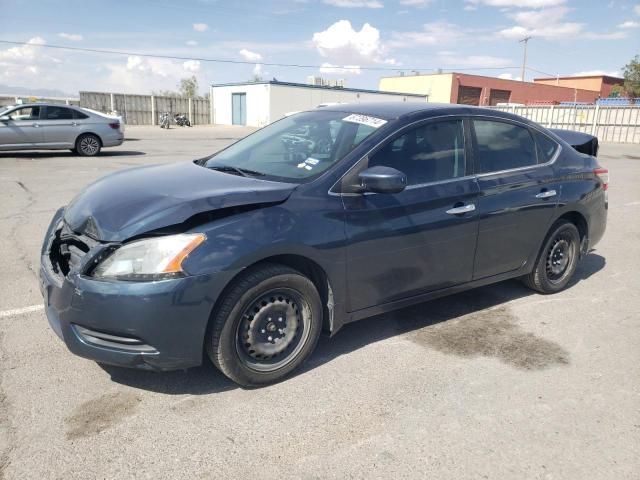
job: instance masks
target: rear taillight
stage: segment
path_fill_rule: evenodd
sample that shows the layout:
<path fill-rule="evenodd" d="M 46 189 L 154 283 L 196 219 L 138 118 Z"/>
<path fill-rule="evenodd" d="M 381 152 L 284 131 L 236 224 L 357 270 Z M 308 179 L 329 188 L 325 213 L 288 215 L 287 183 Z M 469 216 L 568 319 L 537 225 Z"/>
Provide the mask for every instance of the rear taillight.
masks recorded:
<path fill-rule="evenodd" d="M 608 190 L 609 182 L 609 170 L 601 167 L 599 167 L 593 170 L 594 174 L 599 178 L 602 183 L 602 187 L 604 191 Z"/>
<path fill-rule="evenodd" d="M 116 129 L 116 130 L 120 128 L 120 123 L 118 122 L 112 122 L 114 123 L 109 123 L 109 125 L 112 129 Z"/>

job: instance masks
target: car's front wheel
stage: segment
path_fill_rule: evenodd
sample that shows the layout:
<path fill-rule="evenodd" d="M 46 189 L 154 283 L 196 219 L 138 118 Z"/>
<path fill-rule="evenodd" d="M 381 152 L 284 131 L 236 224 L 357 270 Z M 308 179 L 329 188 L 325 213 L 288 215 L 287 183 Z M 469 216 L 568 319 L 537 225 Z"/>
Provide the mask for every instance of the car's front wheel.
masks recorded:
<path fill-rule="evenodd" d="M 100 151 L 102 146 L 100 139 L 96 135 L 92 134 L 83 134 L 78 137 L 76 143 L 76 147 L 75 149 L 79 155 L 84 156 L 93 156 L 97 155 Z"/>
<path fill-rule="evenodd" d="M 523 278 L 525 285 L 543 294 L 555 293 L 565 288 L 574 274 L 580 254 L 580 233 L 574 224 L 568 221 L 560 220 L 552 226 L 546 238 L 532 272 Z"/>
<path fill-rule="evenodd" d="M 322 321 L 322 303 L 318 292 L 312 281 L 294 269 L 279 264 L 266 264 L 249 269 L 233 282 L 213 315 L 206 337 L 206 349 L 213 363 L 228 377 L 242 386 L 260 386 L 278 381 L 302 364 L 315 348 L 321 331 Z"/>

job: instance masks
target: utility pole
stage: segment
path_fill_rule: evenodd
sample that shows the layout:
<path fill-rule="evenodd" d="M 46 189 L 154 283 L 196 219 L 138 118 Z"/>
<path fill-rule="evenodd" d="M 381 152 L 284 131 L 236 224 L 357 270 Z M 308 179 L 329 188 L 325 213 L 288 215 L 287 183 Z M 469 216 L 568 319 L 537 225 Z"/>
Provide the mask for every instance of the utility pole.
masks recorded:
<path fill-rule="evenodd" d="M 526 36 L 525 38 L 519 41 L 519 43 L 523 43 L 524 45 L 524 50 L 522 67 L 521 74 L 521 81 L 524 82 L 525 80 L 526 65 L 527 53 L 527 47 L 528 41 L 533 37 L 529 36 Z"/>

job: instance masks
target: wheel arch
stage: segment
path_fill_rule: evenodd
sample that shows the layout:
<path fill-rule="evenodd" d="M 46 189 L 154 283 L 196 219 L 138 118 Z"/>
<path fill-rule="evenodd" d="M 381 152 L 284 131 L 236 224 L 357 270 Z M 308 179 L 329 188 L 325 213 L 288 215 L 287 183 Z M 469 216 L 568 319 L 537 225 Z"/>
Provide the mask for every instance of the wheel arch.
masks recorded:
<path fill-rule="evenodd" d="M 297 254 L 278 254 L 263 258 L 248 265 L 230 279 L 216 300 L 212 309 L 209 321 L 210 323 L 221 302 L 237 278 L 246 270 L 252 268 L 256 268 L 264 264 L 277 264 L 286 266 L 298 271 L 310 279 L 318 291 L 322 302 L 323 307 L 322 330 L 328 333 L 333 333 L 336 328 L 334 320 L 335 316 L 335 305 L 333 289 L 329 277 L 323 268 L 316 262 L 308 257 Z"/>
<path fill-rule="evenodd" d="M 556 221 L 561 220 L 565 220 L 570 222 L 574 224 L 578 230 L 580 236 L 581 248 L 580 254 L 583 255 L 585 254 L 588 247 L 589 235 L 589 226 L 588 222 L 586 218 L 583 214 L 576 210 L 572 210 L 564 213 L 557 218 Z"/>
<path fill-rule="evenodd" d="M 84 135 L 90 134 L 96 137 L 100 143 L 101 149 L 104 145 L 104 142 L 99 134 L 91 130 L 87 130 L 89 131 L 84 131 L 78 134 L 74 142 L 74 146 L 77 146 L 78 142 L 79 139 Z"/>

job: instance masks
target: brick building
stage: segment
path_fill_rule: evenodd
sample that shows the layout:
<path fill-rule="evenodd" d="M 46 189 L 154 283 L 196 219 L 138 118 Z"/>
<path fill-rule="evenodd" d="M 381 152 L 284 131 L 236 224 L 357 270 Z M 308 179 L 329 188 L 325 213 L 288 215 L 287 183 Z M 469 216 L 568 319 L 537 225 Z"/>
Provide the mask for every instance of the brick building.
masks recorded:
<path fill-rule="evenodd" d="M 612 89 L 615 85 L 624 86 L 624 79 L 605 75 L 593 75 L 591 76 L 586 76 L 539 78 L 534 79 L 534 83 L 538 84 L 551 85 L 593 91 L 598 92 L 600 98 L 607 98 L 611 93 Z"/>
<path fill-rule="evenodd" d="M 531 104 L 550 104 L 564 102 L 580 102 L 593 103 L 600 95 L 600 91 L 589 89 L 520 81 L 483 76 L 452 72 L 453 73 L 405 75 L 380 78 L 379 89 L 383 91 L 392 92 L 428 95 L 429 102 L 452 103 L 457 103 L 480 106 L 494 106 L 500 103 Z"/>

